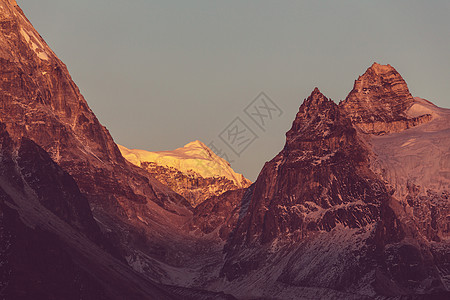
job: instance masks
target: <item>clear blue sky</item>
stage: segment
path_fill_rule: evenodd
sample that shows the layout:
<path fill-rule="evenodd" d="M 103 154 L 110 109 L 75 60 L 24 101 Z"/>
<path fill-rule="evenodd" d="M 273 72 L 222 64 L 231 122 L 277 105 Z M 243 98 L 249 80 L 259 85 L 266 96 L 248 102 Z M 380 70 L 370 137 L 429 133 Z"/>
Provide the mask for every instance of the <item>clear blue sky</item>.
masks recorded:
<path fill-rule="evenodd" d="M 282 150 L 286 132 L 289 128 L 302 101 L 317 86 L 327 96 L 336 101 L 344 99 L 353 86 L 353 81 L 375 61 L 394 66 L 406 80 L 413 95 L 425 98 L 440 106 L 450 107 L 450 0 L 422 1 L 272 1 L 262 0 L 246 1 L 178 0 L 150 1 L 98 0 L 94 1 L 16 0 L 38 31 L 67 66 L 89 104 L 100 120 L 110 131 L 116 142 L 127 147 L 156 151 L 173 149 L 197 139 L 207 144 L 213 140 L 235 161 L 231 165 L 253 181 L 265 162 Z M 259 136 L 238 158 L 216 136 L 238 115 Z M 285 112 L 280 118 L 275 118 L 262 132 L 242 111 L 262 90 Z"/>

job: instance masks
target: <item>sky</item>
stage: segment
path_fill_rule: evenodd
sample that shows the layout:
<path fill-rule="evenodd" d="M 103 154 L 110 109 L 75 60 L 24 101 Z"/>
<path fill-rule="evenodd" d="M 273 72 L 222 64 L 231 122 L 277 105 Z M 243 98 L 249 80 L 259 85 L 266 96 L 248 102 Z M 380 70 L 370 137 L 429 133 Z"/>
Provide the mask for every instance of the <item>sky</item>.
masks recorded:
<path fill-rule="evenodd" d="M 107 127 L 117 143 L 130 148 L 158 151 L 175 149 L 195 140 L 201 140 L 230 161 L 233 168 L 251 180 L 255 180 L 264 164 L 275 156 L 284 146 L 285 132 L 289 130 L 301 103 L 317 87 L 328 97 L 337 102 L 344 99 L 353 87 L 354 81 L 374 62 L 392 65 L 405 79 L 413 96 L 425 98 L 442 107 L 450 107 L 450 0 L 420 1 L 409 0 L 389 1 L 344 0 L 340 1 L 196 0 L 159 0 L 98 0 L 94 1 L 16 0 L 28 18 L 57 55 L 67 66 L 74 80 L 101 123 Z M 243 131 L 248 133 L 237 145 L 236 134 Z"/>

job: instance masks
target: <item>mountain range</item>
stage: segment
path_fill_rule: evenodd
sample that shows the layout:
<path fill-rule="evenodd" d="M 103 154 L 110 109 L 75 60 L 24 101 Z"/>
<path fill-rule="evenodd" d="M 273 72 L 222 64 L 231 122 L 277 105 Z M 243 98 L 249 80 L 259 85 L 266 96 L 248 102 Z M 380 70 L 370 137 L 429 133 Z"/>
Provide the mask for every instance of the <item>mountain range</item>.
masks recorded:
<path fill-rule="evenodd" d="M 266 162 L 254 184 L 233 171 L 229 163 L 216 155 L 203 143 L 196 141 L 176 150 L 155 152 L 128 149 L 115 143 L 107 129 L 102 126 L 73 81 L 67 69 L 33 27 L 14 0 L 0 0 L 0 295 L 5 299 L 449 299 L 450 291 L 450 110 L 438 107 L 424 99 L 413 97 L 401 75 L 391 66 L 374 63 L 358 78 L 346 99 L 337 104 L 316 89 L 303 101 L 287 135 L 285 146 L 272 160 Z"/>

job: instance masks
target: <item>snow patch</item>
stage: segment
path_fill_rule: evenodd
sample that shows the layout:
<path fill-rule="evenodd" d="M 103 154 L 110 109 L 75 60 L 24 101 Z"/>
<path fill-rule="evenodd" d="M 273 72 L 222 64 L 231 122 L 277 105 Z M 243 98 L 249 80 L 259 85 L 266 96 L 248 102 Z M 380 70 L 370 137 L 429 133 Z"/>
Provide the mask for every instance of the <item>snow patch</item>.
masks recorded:
<path fill-rule="evenodd" d="M 142 218 L 141 216 L 137 216 L 138 219 L 143 223 L 147 225 L 149 225 L 147 221 Z"/>
<path fill-rule="evenodd" d="M 427 191 L 431 190 L 439 194 L 446 191 L 450 191 L 450 109 L 439 108 L 426 100 L 415 97 L 415 103 L 410 110 L 411 116 L 428 113 L 433 115 L 433 119 L 428 123 L 397 133 L 382 136 L 372 137 L 371 143 L 373 146 L 375 158 L 372 162 L 372 167 L 374 171 L 382 176 L 395 190 L 394 196 L 400 199 L 404 199 L 409 192 L 407 187 L 414 185 L 421 188 L 420 194 L 427 195 Z"/>
<path fill-rule="evenodd" d="M 328 154 L 327 154 L 321 157 L 316 158 L 312 163 L 312 164 L 316 166 L 319 165 L 333 157 L 336 153 L 336 151 L 333 152 Z"/>
<path fill-rule="evenodd" d="M 414 138 L 412 139 L 411 139 L 401 145 L 400 147 L 402 147 L 402 148 L 407 146 L 410 145 L 416 141 L 416 139 Z"/>
<path fill-rule="evenodd" d="M 21 28 L 20 33 L 25 40 L 27 44 L 29 44 L 31 48 L 41 60 L 48 60 L 49 58 L 44 49 L 45 49 L 44 45 L 42 44 L 33 32 L 28 32 Z"/>

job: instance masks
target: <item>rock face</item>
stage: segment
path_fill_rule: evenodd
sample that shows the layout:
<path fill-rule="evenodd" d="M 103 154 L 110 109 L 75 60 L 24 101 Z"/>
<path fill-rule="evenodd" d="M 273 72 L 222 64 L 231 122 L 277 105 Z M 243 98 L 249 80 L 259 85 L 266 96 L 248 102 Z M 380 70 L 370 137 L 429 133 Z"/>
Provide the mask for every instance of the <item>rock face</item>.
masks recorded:
<path fill-rule="evenodd" d="M 399 132 L 404 130 L 427 122 L 431 120 L 431 115 L 427 114 L 414 117 L 410 117 L 406 115 L 406 111 L 413 105 L 414 99 L 410 93 L 406 83 L 398 72 L 391 65 L 381 65 L 375 62 L 365 73 L 356 80 L 353 89 L 344 101 L 340 104 L 352 120 L 353 123 L 364 132 L 378 135 Z"/>
<path fill-rule="evenodd" d="M 171 300 L 172 296 L 152 283 L 136 275 L 121 261 L 110 254 L 117 255 L 113 247 L 106 242 L 97 224 L 93 218 L 87 199 L 81 194 L 74 180 L 53 161 L 47 153 L 33 142 L 25 138 L 18 141 L 12 140 L 5 129 L 5 125 L 0 123 L 0 287 L 4 299 L 124 299 L 141 299 L 147 295 L 153 295 Z M 139 284 L 143 286 L 141 292 L 135 289 Z"/>
<path fill-rule="evenodd" d="M 55 55 L 28 21 L 14 1 L 1 1 L 0 6 L 0 43 L 1 47 L 0 56 L 1 65 L 0 74 L 0 93 L 1 109 L 0 118 L 13 138 L 28 137 L 50 154 L 55 161 L 74 177 L 79 187 L 88 197 L 94 207 L 106 204 L 103 209 L 115 208 L 126 214 L 126 209 L 121 208 L 131 202 L 144 203 L 149 200 L 164 206 L 171 202 L 183 202 L 182 198 L 166 189 L 126 162 L 109 133 L 100 123 L 87 104 L 77 87 L 73 82 L 65 66 Z M 121 179 L 127 177 L 127 182 Z"/>
<path fill-rule="evenodd" d="M 234 238 L 238 239 L 241 228 L 246 230 L 241 242 L 248 243 L 258 241 L 264 244 L 282 236 L 291 237 L 294 241 L 302 239 L 307 230 L 331 230 L 340 222 L 352 228 L 357 228 L 366 225 L 368 221 L 378 219 L 378 213 L 375 207 L 384 199 L 388 199 L 388 195 L 382 184 L 376 180 L 369 170 L 369 164 L 365 149 L 349 119 L 345 117 L 334 102 L 328 99 L 316 88 L 302 105 L 291 128 L 286 135 L 286 144 L 283 150 L 272 160 L 265 165 L 256 182 L 250 206 L 251 213 L 244 218 Z"/>
<path fill-rule="evenodd" d="M 0 1 L 0 121 L 4 123 L 13 140 L 27 138 L 43 148 L 62 169 L 75 179 L 76 184 L 89 202 L 95 217 L 101 228 L 121 251 L 125 257 L 134 252 L 134 243 L 138 243 L 142 232 L 147 232 L 150 241 L 146 251 L 152 254 L 155 248 L 164 248 L 164 258 L 171 248 L 179 248 L 176 243 L 170 242 L 164 238 L 167 230 L 179 232 L 185 221 L 192 216 L 191 207 L 185 199 L 153 178 L 150 174 L 126 161 L 123 157 L 106 128 L 101 125 L 72 80 L 65 65 L 59 60 L 32 26 L 14 1 Z M 71 210 L 60 206 L 57 211 L 62 215 L 70 216 Z M 42 194 L 43 201 L 48 201 L 48 207 L 52 207 L 55 203 Z M 49 177 L 48 181 L 58 179 Z"/>
<path fill-rule="evenodd" d="M 6 130 L 4 124 L 0 123 L 0 132 L 2 172 L 2 176 L 11 178 L 11 180 L 17 184 L 16 189 L 23 189 L 26 184 L 34 192 L 40 204 L 71 225 L 82 232 L 93 240 L 99 241 L 101 237 L 100 229 L 94 220 L 87 199 L 81 193 L 72 177 L 61 169 L 57 164 L 52 161 L 49 155 L 33 142 L 27 138 L 23 138 L 20 142 L 13 141 Z"/>
<path fill-rule="evenodd" d="M 15 1 L 0 1 L 0 118 L 14 143 L 24 142 L 17 162 L 27 166 L 27 172 L 22 175 L 31 189 L 36 188 L 33 197 L 10 196 L 14 202 L 23 204 L 16 218 L 27 226 L 38 227 L 50 234 L 48 246 L 35 250 L 41 254 L 29 256 L 38 261 L 40 257 L 47 262 L 53 250 L 62 261 L 60 266 L 49 264 L 48 268 L 56 270 L 67 268 L 67 274 L 61 272 L 61 289 L 61 293 L 54 291 L 56 299 L 72 299 L 62 291 L 73 292 L 74 298 L 141 299 L 167 299 L 173 296 L 158 288 L 149 278 L 160 283 L 170 273 L 170 267 L 183 265 L 185 257 L 198 252 L 195 246 L 196 240 L 183 228 L 192 218 L 192 207 L 184 198 L 157 180 L 146 171 L 130 163 L 124 159 L 106 128 L 101 125 L 72 80 L 65 66 L 55 55 L 29 22 Z M 28 280 L 26 273 L 37 274 L 33 282 L 44 281 L 46 275 L 51 281 L 57 274 L 30 264 L 22 265 L 17 262 L 27 256 L 26 252 L 17 251 L 17 257 L 9 266 L 22 269 L 16 280 Z M 173 290 L 175 297 L 198 299 L 227 296 L 199 290 L 194 291 L 181 287 L 174 288 L 166 287 Z M 35 233 L 37 239 L 42 235 L 37 231 L 15 232 L 13 228 L 5 225 L 5 235 L 19 234 L 25 240 Z M 82 234 L 94 232 L 92 226 L 97 228 L 108 240 L 93 242 Z M 52 174 L 56 165 L 38 160 L 45 156 L 45 151 L 60 168 Z M 118 259 L 105 252 L 108 243 L 115 245 L 111 251 Z M 95 222 L 86 210 L 86 198 L 90 205 Z M 85 293 L 74 293 L 81 286 L 86 286 Z M 14 249 L 30 244 L 18 242 Z M 48 299 L 53 286 L 42 285 L 42 289 L 50 288 Z M 41 171 L 49 176 L 37 177 Z M 1 211 L 9 215 L 10 211 L 6 209 Z M 92 274 L 93 280 L 84 273 Z M 33 145 L 41 147 L 33 150 Z M 14 176 L 6 179 L 16 180 Z M 78 273 L 78 266 L 83 270 Z"/>
<path fill-rule="evenodd" d="M 213 196 L 196 207 L 194 211 L 194 215 L 189 228 L 191 230 L 199 230 L 204 234 L 210 234 L 217 231 L 219 237 L 225 241 L 227 240 L 231 232 L 236 226 L 242 205 L 242 203 L 247 201 L 247 197 L 251 194 L 252 188 L 247 189 L 241 189 L 228 191 L 218 196 Z"/>
<path fill-rule="evenodd" d="M 414 210 L 415 217 L 408 213 L 400 201 L 393 196 L 396 192 L 373 165 L 378 158 L 371 143 L 375 136 L 358 132 L 359 120 L 368 120 L 363 116 L 355 121 L 352 117 L 365 112 L 353 112 L 347 107 L 336 105 L 315 89 L 302 105 L 291 128 L 287 133 L 285 147 L 276 157 L 265 165 L 253 187 L 248 203 L 242 202 L 237 224 L 224 249 L 226 256 L 221 274 L 230 283 L 226 286 L 238 296 L 290 298 L 301 293 L 306 297 L 321 296 L 351 299 L 361 299 L 378 295 L 391 296 L 425 294 L 429 297 L 444 297 L 448 292 L 447 272 L 448 262 L 448 242 L 434 243 L 432 237 L 425 238 L 419 233 L 431 230 L 426 228 L 445 228 L 445 218 L 448 208 L 448 198 L 433 198 L 423 205 L 428 208 Z M 402 108 L 398 108 L 406 118 L 408 109 L 416 103 L 413 99 Z M 384 115 L 385 121 L 396 118 L 392 115 Z M 427 219 L 419 219 L 423 215 L 431 216 Z M 380 81 L 373 75 L 373 82 Z M 328 295 L 322 288 L 328 289 Z"/>
<path fill-rule="evenodd" d="M 161 182 L 182 196 L 194 207 L 195 207 L 207 199 L 212 196 L 218 196 L 227 191 L 248 187 L 252 183 L 242 175 L 234 172 L 229 163 L 222 158 L 219 157 L 203 143 L 199 141 L 195 141 L 173 151 L 169 151 L 151 152 L 143 150 L 131 150 L 119 145 L 119 148 L 124 157 L 132 163 L 143 168 Z"/>

